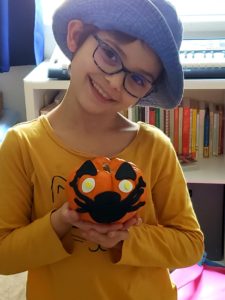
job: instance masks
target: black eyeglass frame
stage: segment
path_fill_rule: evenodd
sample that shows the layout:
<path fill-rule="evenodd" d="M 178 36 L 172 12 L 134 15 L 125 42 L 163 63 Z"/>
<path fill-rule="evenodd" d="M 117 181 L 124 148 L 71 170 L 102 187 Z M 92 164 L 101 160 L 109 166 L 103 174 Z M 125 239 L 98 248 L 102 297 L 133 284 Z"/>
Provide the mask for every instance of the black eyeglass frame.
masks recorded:
<path fill-rule="evenodd" d="M 123 81 L 123 87 L 128 94 L 135 98 L 140 99 L 148 96 L 154 91 L 155 87 L 155 81 L 151 81 L 144 76 L 140 74 L 145 80 L 151 84 L 151 87 L 147 93 L 141 97 L 137 96 L 133 94 L 128 90 L 127 89 L 125 85 L 126 78 L 128 74 L 138 74 L 140 73 L 130 71 L 130 70 L 125 67 L 120 57 L 120 56 L 115 49 L 114 49 L 105 42 L 99 38 L 96 34 L 93 34 L 93 36 L 99 44 L 97 46 L 93 52 L 93 59 L 97 67 L 104 73 L 108 75 L 112 75 L 117 74 L 121 72 L 123 72 L 125 73 Z M 103 46 L 102 45 L 106 46 L 114 52 L 119 59 L 121 64 L 121 69 L 117 70 L 119 71 L 112 72 L 108 72 L 101 68 L 97 62 L 95 58 L 95 54 L 99 47 Z"/>

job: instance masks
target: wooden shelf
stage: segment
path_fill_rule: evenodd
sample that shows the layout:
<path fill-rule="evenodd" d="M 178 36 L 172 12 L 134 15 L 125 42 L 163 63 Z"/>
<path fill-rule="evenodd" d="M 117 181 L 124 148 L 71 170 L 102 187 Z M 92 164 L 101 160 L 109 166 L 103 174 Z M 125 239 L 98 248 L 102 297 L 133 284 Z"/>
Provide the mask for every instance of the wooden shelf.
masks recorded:
<path fill-rule="evenodd" d="M 202 158 L 197 161 L 197 162 L 182 166 L 183 172 L 184 170 L 185 177 L 188 183 L 194 183 L 215 184 L 225 184 L 225 157 L 224 155 L 222 156 L 215 157 L 209 158 Z"/>
<path fill-rule="evenodd" d="M 49 63 L 48 61 L 44 61 L 39 65 L 30 73 L 24 78 L 24 82 L 25 90 L 31 86 L 32 86 L 32 89 L 54 89 L 58 90 L 63 89 L 67 89 L 69 85 L 69 81 L 67 80 L 61 80 L 49 79 L 47 75 Z"/>
<path fill-rule="evenodd" d="M 52 88 L 61 89 L 67 89 L 69 84 L 69 80 L 59 80 L 49 79 L 47 76 L 47 71 L 49 63 L 49 61 L 44 61 L 33 70 L 28 76 L 24 78 L 24 82 L 26 86 L 27 85 L 32 84 L 33 88 L 42 89 L 54 89 Z M 206 90 L 217 89 L 225 89 L 225 78 L 223 79 L 188 79 L 184 80 L 184 89 L 202 89 Z"/>
<path fill-rule="evenodd" d="M 223 79 L 188 79 L 184 80 L 184 89 L 190 89 L 207 90 L 220 89 L 224 90 L 225 88 L 225 78 Z"/>
<path fill-rule="evenodd" d="M 39 115 L 39 111 L 42 105 L 41 100 L 45 91 L 48 90 L 54 90 L 67 89 L 69 85 L 69 80 L 55 80 L 47 78 L 47 72 L 49 64 L 49 61 L 44 61 L 31 72 L 28 76 L 24 78 L 27 119 L 30 120 L 37 117 Z M 225 184 L 225 159 L 223 155 L 222 157 L 215 157 L 207 159 L 201 159 L 197 162 L 190 165 L 183 166 L 184 173 L 187 180 L 190 183 Z M 189 79 L 184 81 L 184 89 L 189 93 L 195 93 L 199 90 L 204 90 L 204 98 L 209 94 L 209 98 L 211 96 L 210 92 L 218 90 L 225 90 L 225 79 Z M 220 97 L 220 101 L 224 104 L 224 96 Z"/>

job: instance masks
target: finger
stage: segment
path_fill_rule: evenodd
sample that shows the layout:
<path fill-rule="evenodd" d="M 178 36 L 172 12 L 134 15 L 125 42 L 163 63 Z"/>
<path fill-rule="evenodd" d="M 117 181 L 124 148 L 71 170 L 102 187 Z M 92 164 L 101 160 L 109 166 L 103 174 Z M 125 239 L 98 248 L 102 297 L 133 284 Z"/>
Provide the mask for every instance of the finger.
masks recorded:
<path fill-rule="evenodd" d="M 63 217 L 65 221 L 71 224 L 73 224 L 73 223 L 78 221 L 79 219 L 79 215 L 75 210 L 71 210 L 69 207 L 69 202 L 68 204 L 67 202 L 63 204 L 61 208 L 61 212 L 62 216 Z"/>
<path fill-rule="evenodd" d="M 132 218 L 130 219 L 123 224 L 123 229 L 127 229 L 125 230 L 129 229 L 129 228 L 137 223 L 137 218 Z"/>
<path fill-rule="evenodd" d="M 93 229 L 100 233 L 106 233 L 110 231 L 114 231 L 119 230 L 123 228 L 123 225 L 118 223 L 105 224 L 95 223 L 97 224 L 93 224 Z"/>
<path fill-rule="evenodd" d="M 78 228 L 83 231 L 87 231 L 91 230 L 94 226 L 95 225 L 90 222 L 80 220 L 78 221 L 73 223 L 73 225 L 77 227 Z"/>
<path fill-rule="evenodd" d="M 136 216 L 137 217 L 134 217 L 130 219 L 123 224 L 123 229 L 127 230 L 132 226 L 136 225 L 137 226 L 141 224 L 142 223 L 142 219 L 140 217 Z"/>
<path fill-rule="evenodd" d="M 138 226 L 142 224 L 143 222 L 141 217 L 138 217 L 137 220 L 136 226 Z"/>
<path fill-rule="evenodd" d="M 110 231 L 114 231 L 119 230 L 123 228 L 123 225 L 121 224 L 107 224 L 93 223 L 80 220 L 79 222 L 74 223 L 74 227 L 75 226 L 79 228 L 84 231 L 95 230 L 97 232 L 104 234 Z"/>
<path fill-rule="evenodd" d="M 121 241 L 127 239 L 128 237 L 128 232 L 126 231 L 112 231 L 107 234 L 102 234 L 93 230 L 91 230 L 89 231 L 81 232 L 82 236 L 87 240 L 94 243 L 99 244 L 104 247 L 107 248 L 111 248 L 113 247 Z"/>
<path fill-rule="evenodd" d="M 127 230 L 122 230 L 118 231 L 112 231 L 107 233 L 107 236 L 112 239 L 117 238 L 115 239 L 123 240 L 127 238 L 129 233 L 128 232 Z"/>

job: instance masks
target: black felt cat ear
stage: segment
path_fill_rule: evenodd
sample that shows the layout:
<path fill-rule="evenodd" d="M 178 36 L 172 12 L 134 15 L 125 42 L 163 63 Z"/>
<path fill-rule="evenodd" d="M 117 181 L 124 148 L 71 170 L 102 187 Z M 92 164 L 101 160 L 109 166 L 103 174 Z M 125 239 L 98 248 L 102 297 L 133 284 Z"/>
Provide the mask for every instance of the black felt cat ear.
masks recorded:
<path fill-rule="evenodd" d="M 97 174 L 97 170 L 95 166 L 94 165 L 91 160 L 88 160 L 84 162 L 81 167 L 77 170 L 76 175 L 78 177 L 80 177 L 84 175 L 89 175 L 96 176 Z"/>
<path fill-rule="evenodd" d="M 84 175 L 88 175 L 95 176 L 97 175 L 97 170 L 95 166 L 94 165 L 91 160 L 86 160 L 77 171 L 73 179 L 69 184 L 71 187 L 76 188 L 77 183 L 78 179 Z"/>
<path fill-rule="evenodd" d="M 121 164 L 117 171 L 115 175 L 115 178 L 118 180 L 128 179 L 135 180 L 136 178 L 136 174 L 134 170 L 131 165 L 131 164 L 127 163 L 129 162 L 125 162 Z"/>

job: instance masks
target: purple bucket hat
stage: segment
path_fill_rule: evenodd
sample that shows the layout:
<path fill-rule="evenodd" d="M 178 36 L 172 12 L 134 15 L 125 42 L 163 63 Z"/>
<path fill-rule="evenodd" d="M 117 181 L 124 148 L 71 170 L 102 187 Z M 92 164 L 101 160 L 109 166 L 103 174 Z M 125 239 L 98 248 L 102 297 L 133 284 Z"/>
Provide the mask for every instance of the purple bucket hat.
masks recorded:
<path fill-rule="evenodd" d="M 55 39 L 64 54 L 71 60 L 73 53 L 71 53 L 67 46 L 67 27 L 70 20 L 77 19 L 81 20 L 87 24 L 92 24 L 103 30 L 114 30 L 123 32 L 142 40 L 151 48 L 153 49 L 160 59 L 163 65 L 164 70 L 162 75 L 157 83 L 157 89 L 150 94 L 139 101 L 139 105 L 158 107 L 169 109 L 176 107 L 181 101 L 183 93 L 183 72 L 179 57 L 179 50 L 181 45 L 183 28 L 175 10 L 171 3 L 165 0 L 71 0 L 66 0 L 55 12 L 53 18 L 53 31 Z"/>

